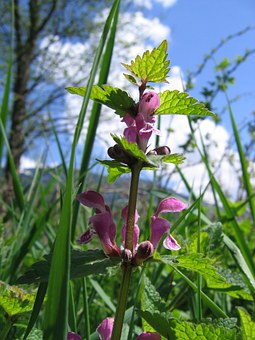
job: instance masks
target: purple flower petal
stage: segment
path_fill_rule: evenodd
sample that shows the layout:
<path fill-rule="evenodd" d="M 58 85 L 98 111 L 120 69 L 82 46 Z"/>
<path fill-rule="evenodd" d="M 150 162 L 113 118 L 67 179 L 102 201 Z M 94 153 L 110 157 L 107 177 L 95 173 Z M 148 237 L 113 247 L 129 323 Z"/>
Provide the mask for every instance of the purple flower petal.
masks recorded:
<path fill-rule="evenodd" d="M 114 320 L 114 318 L 113 318 L 107 317 L 109 318 L 104 319 L 101 323 L 97 328 L 97 331 L 101 340 L 111 340 L 111 336 L 113 328 Z"/>
<path fill-rule="evenodd" d="M 163 243 L 164 248 L 168 249 L 169 250 L 177 250 L 181 249 L 181 247 L 173 237 L 169 233 Z"/>
<path fill-rule="evenodd" d="M 67 340 L 82 340 L 81 336 L 74 332 L 68 332 L 67 336 Z"/>
<path fill-rule="evenodd" d="M 158 107 L 159 107 L 160 103 L 160 99 L 157 93 L 153 92 L 146 92 L 148 93 L 144 93 L 139 103 L 139 113 L 144 113 L 142 114 L 146 117 L 151 116 Z"/>
<path fill-rule="evenodd" d="M 112 256 L 120 255 L 120 252 L 115 242 L 116 232 L 116 226 L 113 221 L 111 214 L 108 210 L 104 213 L 96 214 L 90 218 L 90 225 L 91 223 L 98 236 L 102 245 L 105 254 Z"/>
<path fill-rule="evenodd" d="M 157 217 L 154 214 L 151 218 L 151 234 L 150 241 L 153 245 L 154 249 L 156 249 L 160 240 L 164 233 L 168 232 L 170 229 L 170 223 L 166 219 Z"/>
<path fill-rule="evenodd" d="M 94 232 L 98 235 L 104 251 L 106 255 L 113 256 L 119 256 L 120 252 L 115 242 L 116 232 L 116 226 L 113 220 L 111 212 L 109 207 L 105 204 L 104 199 L 101 194 L 93 191 L 89 191 L 79 194 L 77 198 L 84 205 L 95 209 L 95 215 L 89 218 L 89 223 L 91 226 L 80 238 L 78 241 L 80 243 L 86 243 L 90 241 Z"/>
<path fill-rule="evenodd" d="M 168 197 L 161 201 L 155 214 L 157 217 L 160 213 L 171 212 L 179 212 L 187 208 L 187 204 L 184 203 L 175 198 L 171 197 Z"/>
<path fill-rule="evenodd" d="M 128 127 L 134 125 L 135 123 L 135 119 L 128 114 L 126 114 L 122 119 L 123 122 L 126 123 L 126 124 Z"/>
<path fill-rule="evenodd" d="M 137 130 L 135 126 L 131 126 L 125 129 L 123 135 L 124 133 L 124 136 L 129 143 L 135 143 L 137 138 Z"/>
<path fill-rule="evenodd" d="M 83 233 L 77 241 L 80 244 L 86 244 L 90 242 L 93 237 L 94 233 L 95 235 L 95 230 L 91 227 L 87 229 L 86 232 Z"/>
<path fill-rule="evenodd" d="M 98 211 L 103 212 L 105 211 L 105 204 L 104 199 L 100 193 L 93 191 L 88 191 L 77 195 L 77 200 L 82 204 L 88 207 L 97 209 Z"/>

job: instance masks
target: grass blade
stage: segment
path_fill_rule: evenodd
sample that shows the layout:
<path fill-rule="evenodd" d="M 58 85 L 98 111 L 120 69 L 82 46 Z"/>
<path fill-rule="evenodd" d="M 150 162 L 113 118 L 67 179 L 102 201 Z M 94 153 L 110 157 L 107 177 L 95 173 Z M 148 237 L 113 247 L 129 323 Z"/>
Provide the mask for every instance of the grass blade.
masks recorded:
<path fill-rule="evenodd" d="M 0 116 L 4 130 L 6 127 L 6 125 L 8 114 L 9 97 L 11 84 L 12 64 L 14 45 L 14 17 L 15 19 L 14 12 L 14 5 L 13 0 L 12 1 L 12 21 L 11 28 L 12 26 L 11 39 L 10 54 L 7 68 L 6 79 L 3 96 L 2 99 L 2 103 L 0 111 Z M 5 141 L 3 134 L 0 134 L 0 165 L 2 159 L 4 143 Z"/>
<path fill-rule="evenodd" d="M 246 279 L 246 282 L 249 288 L 254 299 L 255 299 L 255 280 L 250 271 L 240 250 L 232 240 L 225 234 L 223 234 L 223 240 L 225 244 L 232 254 L 239 267 L 243 273 Z"/>
<path fill-rule="evenodd" d="M 254 191 L 252 187 L 248 170 L 248 168 L 246 160 L 242 146 L 240 138 L 234 118 L 230 104 L 229 100 L 227 98 L 228 104 L 228 105 L 231 121 L 234 133 L 235 140 L 237 145 L 238 152 L 242 170 L 244 187 L 245 187 L 247 194 L 248 197 L 251 197 L 249 201 L 249 204 L 251 213 L 253 220 L 253 224 L 255 224 L 255 200 L 253 196 L 252 198 L 252 195 Z"/>
<path fill-rule="evenodd" d="M 25 333 L 23 337 L 23 340 L 24 340 L 27 338 L 35 324 L 41 309 L 44 299 L 47 289 L 47 283 L 40 283 L 37 293 L 36 298 L 31 315 Z"/>
<path fill-rule="evenodd" d="M 90 281 L 93 287 L 104 302 L 112 311 L 113 312 L 115 312 L 116 309 L 114 305 L 109 297 L 102 288 L 96 280 L 90 279 Z"/>
<path fill-rule="evenodd" d="M 221 318 L 228 318 L 228 317 L 223 310 L 212 301 L 206 294 L 201 291 L 201 298 L 204 303 L 207 307 L 211 309 L 215 316 Z M 194 292 L 198 292 L 198 287 L 184 274 L 178 269 L 174 266 L 171 266 L 184 280 L 193 290 Z"/>

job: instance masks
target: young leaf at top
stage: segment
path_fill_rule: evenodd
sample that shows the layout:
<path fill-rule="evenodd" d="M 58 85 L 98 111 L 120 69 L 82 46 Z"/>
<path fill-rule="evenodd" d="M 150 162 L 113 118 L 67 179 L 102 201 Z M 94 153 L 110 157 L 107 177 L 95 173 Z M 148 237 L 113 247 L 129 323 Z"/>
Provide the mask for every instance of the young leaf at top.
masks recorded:
<path fill-rule="evenodd" d="M 130 71 L 133 75 L 142 80 L 143 83 L 150 82 L 168 82 L 166 78 L 170 69 L 169 66 L 171 60 L 166 60 L 167 56 L 167 41 L 165 40 L 156 48 L 154 48 L 151 52 L 148 50 L 144 53 L 142 57 L 138 56 L 133 60 L 131 61 L 131 65 L 126 64 L 122 64 L 126 69 Z"/>
<path fill-rule="evenodd" d="M 159 93 L 160 101 L 160 106 L 155 110 L 155 114 L 176 114 L 185 115 L 208 116 L 215 116 L 215 114 L 208 110 L 203 104 L 198 102 L 198 100 L 194 98 L 189 96 L 188 93 L 183 92 L 179 92 L 178 90 L 171 91 L 167 90 L 162 93 Z"/>
<path fill-rule="evenodd" d="M 128 113 L 132 115 L 135 109 L 135 102 L 128 94 L 128 93 L 120 89 L 112 87 L 108 85 L 98 86 L 99 85 L 94 85 L 91 92 L 90 98 L 95 101 L 101 104 L 105 105 L 114 110 L 115 110 L 116 114 L 120 115 L 121 117 Z M 67 87 L 66 89 L 69 93 L 73 94 L 77 94 L 81 96 L 84 96 L 86 92 L 86 89 L 81 87 L 77 88 L 73 87 Z"/>

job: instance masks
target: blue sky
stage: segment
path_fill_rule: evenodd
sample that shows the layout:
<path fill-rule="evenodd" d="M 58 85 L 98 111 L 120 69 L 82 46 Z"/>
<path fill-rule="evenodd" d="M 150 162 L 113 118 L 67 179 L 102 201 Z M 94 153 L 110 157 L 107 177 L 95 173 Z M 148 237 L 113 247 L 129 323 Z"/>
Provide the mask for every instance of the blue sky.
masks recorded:
<path fill-rule="evenodd" d="M 154 10 L 147 10 L 147 15 L 152 16 L 157 15 L 163 23 L 171 28 L 171 39 L 169 43 L 169 55 L 172 65 L 179 65 L 185 74 L 188 69 L 193 71 L 203 61 L 203 57 L 224 38 L 241 30 L 248 26 L 252 26 L 255 28 L 255 0 L 216 0 L 212 1 L 206 0 L 177 0 L 173 6 L 166 8 L 154 3 Z M 242 95 L 241 99 L 233 104 L 233 109 L 237 122 L 242 121 L 245 116 L 249 116 L 255 109 L 255 54 L 253 54 L 240 67 L 235 74 L 236 78 L 235 85 L 230 87 L 228 92 L 230 99 L 239 94 Z M 255 29 L 235 39 L 228 43 L 216 54 L 215 59 L 216 63 L 220 62 L 226 56 L 230 61 L 234 59 L 239 55 L 243 55 L 246 49 L 255 49 Z M 196 88 L 191 94 L 198 98 L 201 97 L 198 90 L 209 80 L 212 80 L 214 66 L 211 60 L 204 70 L 203 74 L 196 79 Z M 225 105 L 224 99 L 219 95 L 216 102 L 219 109 Z M 228 128 L 230 127 L 229 119 L 226 113 L 223 118 L 224 125 Z"/>

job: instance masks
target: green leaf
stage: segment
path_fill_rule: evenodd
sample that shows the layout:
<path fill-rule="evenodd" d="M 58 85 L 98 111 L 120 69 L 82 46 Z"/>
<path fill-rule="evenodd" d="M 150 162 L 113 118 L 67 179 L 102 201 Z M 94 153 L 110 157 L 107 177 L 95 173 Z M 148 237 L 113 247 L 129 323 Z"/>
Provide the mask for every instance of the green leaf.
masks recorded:
<path fill-rule="evenodd" d="M 161 298 L 159 293 L 158 293 L 156 289 L 149 279 L 144 274 L 143 281 L 143 285 L 141 301 L 141 308 L 143 311 L 147 311 L 153 313 L 160 313 L 165 312 L 167 311 L 167 307 Z"/>
<path fill-rule="evenodd" d="M 198 102 L 198 100 L 194 98 L 189 96 L 187 92 L 180 92 L 177 90 L 171 91 L 167 90 L 162 93 L 159 93 L 160 101 L 160 106 L 156 109 L 155 114 L 176 114 L 185 115 L 208 116 L 215 116 L 215 114 L 208 110 L 203 104 Z"/>
<path fill-rule="evenodd" d="M 166 60 L 167 56 L 167 42 L 165 39 L 158 47 L 153 49 L 151 52 L 147 50 L 142 57 L 137 56 L 134 61 L 131 61 L 131 65 L 125 64 L 121 64 L 134 75 L 145 83 L 148 82 L 168 82 L 166 78 L 170 69 L 169 66 L 171 60 Z"/>
<path fill-rule="evenodd" d="M 138 315 L 144 319 L 152 328 L 163 336 L 167 339 L 175 339 L 171 336 L 172 334 L 170 328 L 170 324 L 168 318 L 163 314 L 158 312 L 142 311 L 138 311 Z"/>
<path fill-rule="evenodd" d="M 241 307 L 239 307 L 237 308 L 240 316 L 241 322 L 241 327 L 242 339 L 245 340 L 255 339 L 255 323 L 251 318 L 251 317 L 245 309 Z"/>
<path fill-rule="evenodd" d="M 157 155 L 152 155 L 147 156 L 147 158 L 150 162 L 155 164 L 159 164 L 162 162 L 175 164 L 179 164 L 183 163 L 183 162 L 186 158 L 181 154 L 180 154 L 174 153 L 176 154 L 165 155 L 167 156 Z"/>
<path fill-rule="evenodd" d="M 72 250 L 71 257 L 71 261 L 70 278 L 74 279 L 91 275 L 95 274 L 100 275 L 107 274 L 112 267 L 116 267 L 121 261 L 120 257 L 112 258 L 106 257 L 102 250 L 89 250 L 84 252 L 76 250 Z M 47 282 L 49 277 L 49 272 L 51 260 L 51 256 L 47 255 L 44 260 L 38 262 L 32 265 L 30 269 L 22 276 L 16 282 L 20 284 L 39 282 Z"/>
<path fill-rule="evenodd" d="M 41 340 L 43 338 L 43 334 L 41 330 L 37 329 L 34 328 L 26 339 L 27 340 Z"/>
<path fill-rule="evenodd" d="M 121 117 L 128 113 L 132 114 L 136 105 L 134 100 L 128 95 L 128 93 L 118 88 L 115 88 L 108 85 L 101 85 L 103 86 L 93 85 L 90 97 L 91 99 L 112 109 L 115 110 L 116 114 L 120 115 Z M 85 88 L 81 88 L 67 87 L 66 89 L 69 93 L 73 94 L 77 94 L 81 96 L 85 96 L 86 90 Z"/>
<path fill-rule="evenodd" d="M 229 62 L 228 58 L 225 57 L 217 66 L 216 64 L 215 70 L 218 71 L 226 69 L 230 64 L 230 60 Z"/>
<path fill-rule="evenodd" d="M 5 311 L 9 316 L 11 316 L 26 312 L 32 310 L 34 301 L 35 300 L 35 296 L 27 293 L 23 290 L 15 286 L 11 286 L 1 281 L 0 282 L 0 305 Z"/>
<path fill-rule="evenodd" d="M 175 320 L 170 320 L 171 334 L 171 339 L 185 340 L 196 339 L 209 339 L 213 340 L 224 339 L 234 340 L 237 339 L 236 334 L 236 330 L 223 327 L 216 327 L 211 324 L 202 323 L 198 324 L 195 324 L 191 322 Z"/>
<path fill-rule="evenodd" d="M 131 75 L 124 73 L 123 74 L 128 81 L 132 83 L 132 84 L 137 86 L 138 85 L 136 79 Z"/>
<path fill-rule="evenodd" d="M 98 160 L 101 164 L 106 166 L 108 171 L 108 175 L 107 180 L 109 184 L 112 184 L 117 178 L 123 174 L 128 173 L 132 172 L 131 171 L 129 167 L 117 161 L 111 160 L 104 160 L 102 161 Z"/>
<path fill-rule="evenodd" d="M 167 256 L 161 256 L 161 259 L 164 263 L 169 264 L 174 267 L 180 267 L 185 268 L 189 270 L 194 271 L 202 275 L 206 279 L 208 286 L 215 288 L 219 288 L 223 289 L 231 286 L 231 283 L 229 283 L 219 274 L 217 270 L 213 265 L 214 261 L 211 259 L 205 257 L 201 254 L 197 253 L 191 253 L 193 254 L 188 254 L 177 256 L 174 262 L 172 257 Z"/>
<path fill-rule="evenodd" d="M 115 142 L 120 145 L 123 149 L 127 151 L 133 156 L 137 159 L 146 163 L 148 163 L 148 166 L 154 166 L 154 164 L 149 163 L 149 161 L 148 159 L 142 150 L 141 151 L 136 143 L 129 143 L 125 137 L 119 137 L 116 135 L 113 134 L 111 135 Z"/>

